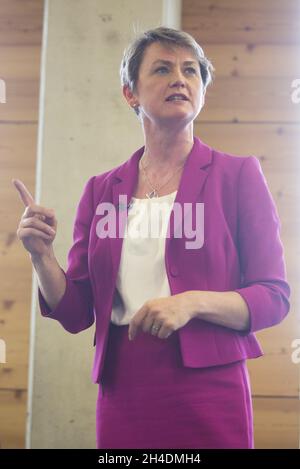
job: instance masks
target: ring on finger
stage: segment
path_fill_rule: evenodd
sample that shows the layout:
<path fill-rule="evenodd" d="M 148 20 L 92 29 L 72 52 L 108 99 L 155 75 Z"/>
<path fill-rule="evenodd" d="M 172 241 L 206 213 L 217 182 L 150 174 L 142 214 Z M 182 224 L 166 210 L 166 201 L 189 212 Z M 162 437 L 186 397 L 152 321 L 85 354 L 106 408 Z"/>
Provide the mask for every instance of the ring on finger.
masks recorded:
<path fill-rule="evenodd" d="M 151 328 L 152 333 L 156 333 L 160 328 L 160 325 L 158 326 L 154 324 L 153 323 L 152 330 Z"/>

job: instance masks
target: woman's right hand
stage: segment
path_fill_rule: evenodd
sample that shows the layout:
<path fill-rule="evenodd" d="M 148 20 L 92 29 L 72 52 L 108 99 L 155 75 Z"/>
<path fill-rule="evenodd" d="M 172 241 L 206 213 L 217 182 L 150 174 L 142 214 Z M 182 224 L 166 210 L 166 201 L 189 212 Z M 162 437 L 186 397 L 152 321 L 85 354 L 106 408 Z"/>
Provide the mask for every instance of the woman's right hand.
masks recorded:
<path fill-rule="evenodd" d="M 53 254 L 53 249 L 52 244 L 56 236 L 57 220 L 56 221 L 54 210 L 46 208 L 36 204 L 32 196 L 24 184 L 19 179 L 13 179 L 12 182 L 18 191 L 20 197 L 25 206 L 25 210 L 21 218 L 17 231 L 18 238 L 22 241 L 25 248 L 32 256 L 37 257 L 49 256 Z"/>

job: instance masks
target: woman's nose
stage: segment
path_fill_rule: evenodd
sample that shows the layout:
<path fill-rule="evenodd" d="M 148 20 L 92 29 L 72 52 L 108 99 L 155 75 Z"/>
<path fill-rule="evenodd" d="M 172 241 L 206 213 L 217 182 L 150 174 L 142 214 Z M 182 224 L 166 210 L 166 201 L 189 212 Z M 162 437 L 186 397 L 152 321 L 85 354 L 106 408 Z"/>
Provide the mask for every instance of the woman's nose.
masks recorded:
<path fill-rule="evenodd" d="M 175 80 L 174 82 L 174 80 L 171 82 L 169 87 L 172 89 L 174 89 L 174 92 L 181 92 L 182 89 L 186 87 L 185 86 L 182 80 L 178 80 L 179 79 Z"/>
<path fill-rule="evenodd" d="M 177 79 L 173 79 L 172 82 L 173 86 L 183 86 L 184 84 L 183 80 L 178 78 Z"/>
<path fill-rule="evenodd" d="M 173 83 L 177 85 L 184 85 L 184 77 L 182 71 L 179 69 L 175 69 L 172 74 L 171 76 L 172 80 L 172 84 Z"/>

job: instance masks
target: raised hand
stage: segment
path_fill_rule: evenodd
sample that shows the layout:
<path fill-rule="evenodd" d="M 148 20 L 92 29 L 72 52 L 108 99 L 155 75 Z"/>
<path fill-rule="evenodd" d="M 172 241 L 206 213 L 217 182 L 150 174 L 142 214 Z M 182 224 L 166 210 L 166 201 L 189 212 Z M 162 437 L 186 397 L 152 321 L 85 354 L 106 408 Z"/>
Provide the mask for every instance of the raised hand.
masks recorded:
<path fill-rule="evenodd" d="M 36 204 L 32 196 L 22 181 L 13 178 L 12 182 L 16 188 L 25 207 L 25 210 L 21 218 L 17 231 L 18 238 L 22 241 L 25 248 L 31 255 L 36 257 L 53 254 L 53 249 L 52 244 L 56 236 L 57 222 L 54 211 L 53 209 L 49 209 Z"/>

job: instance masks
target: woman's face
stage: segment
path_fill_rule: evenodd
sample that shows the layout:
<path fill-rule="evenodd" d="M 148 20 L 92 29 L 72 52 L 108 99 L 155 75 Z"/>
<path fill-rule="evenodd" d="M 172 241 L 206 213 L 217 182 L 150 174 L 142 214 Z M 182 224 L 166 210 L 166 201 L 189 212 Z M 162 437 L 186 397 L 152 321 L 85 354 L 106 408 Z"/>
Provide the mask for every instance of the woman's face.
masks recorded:
<path fill-rule="evenodd" d="M 159 43 L 152 43 L 145 51 L 143 59 L 140 67 L 136 93 L 132 95 L 127 88 L 124 92 L 125 97 L 130 104 L 138 103 L 141 117 L 160 124 L 176 122 L 180 120 L 187 124 L 195 119 L 199 113 L 204 103 L 203 85 L 198 62 L 192 51 L 187 48 L 177 47 L 171 49 L 164 46 Z M 168 96 L 177 93 L 183 94 L 187 99 L 167 101 Z"/>

